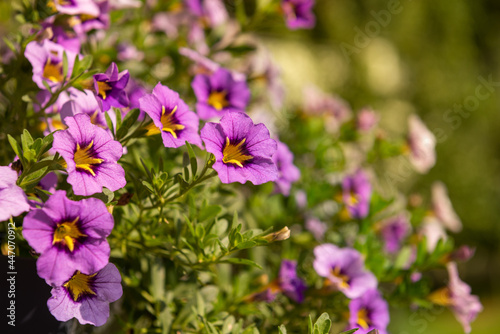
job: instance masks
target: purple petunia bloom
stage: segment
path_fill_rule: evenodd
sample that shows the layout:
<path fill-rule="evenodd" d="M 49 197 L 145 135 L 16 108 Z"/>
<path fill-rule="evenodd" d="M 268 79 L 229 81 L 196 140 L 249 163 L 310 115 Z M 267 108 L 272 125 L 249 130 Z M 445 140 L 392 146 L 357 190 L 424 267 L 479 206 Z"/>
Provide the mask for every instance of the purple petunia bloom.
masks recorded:
<path fill-rule="evenodd" d="M 100 326 L 106 323 L 110 313 L 109 303 L 116 301 L 122 296 L 123 292 L 121 284 L 121 276 L 118 270 L 114 264 L 108 263 L 104 268 L 90 275 L 83 274 L 77 270 L 65 283 L 53 288 L 51 292 L 52 295 L 47 304 L 50 311 L 57 320 L 62 321 L 67 321 L 75 317 L 82 324 L 91 324 L 95 326 Z"/>
<path fill-rule="evenodd" d="M 315 218 L 311 218 L 306 221 L 306 225 L 305 226 L 307 230 L 311 232 L 316 240 L 320 241 L 324 238 L 324 234 L 325 234 L 328 228 L 326 224 Z"/>
<path fill-rule="evenodd" d="M 73 19 L 78 23 L 73 26 L 74 31 L 83 39 L 86 39 L 87 37 L 86 33 L 92 30 L 103 30 L 109 27 L 110 20 L 109 9 L 109 5 L 108 1 L 102 1 L 98 3 L 98 14 L 94 15 L 90 15 L 84 14 L 78 16 L 80 17 Z"/>
<path fill-rule="evenodd" d="M 53 11 L 58 12 L 62 14 L 73 15 L 83 14 L 88 15 L 95 16 L 99 14 L 99 10 L 98 6 L 94 1 L 88 0 L 67 0 L 63 1 L 57 0 L 48 1 L 47 6 L 53 10 Z"/>
<path fill-rule="evenodd" d="M 353 175 L 345 177 L 342 183 L 343 193 L 343 200 L 351 217 L 353 218 L 360 219 L 364 218 L 368 215 L 372 188 L 367 175 L 360 169 Z"/>
<path fill-rule="evenodd" d="M 298 262 L 289 260 L 283 260 L 281 264 L 279 275 L 279 285 L 282 292 L 287 296 L 293 300 L 298 303 L 302 303 L 304 299 L 304 293 L 307 288 L 306 284 L 302 279 L 298 277 L 296 268 Z"/>
<path fill-rule="evenodd" d="M 314 4 L 315 0 L 281 0 L 281 7 L 283 11 L 285 16 L 286 22 L 288 28 L 293 30 L 302 28 L 309 29 L 314 27 L 315 23 L 315 17 L 312 11 Z"/>
<path fill-rule="evenodd" d="M 113 218 L 102 201 L 94 198 L 85 199 L 80 201 L 74 201 L 67 199 L 65 191 L 56 191 L 47 201 L 42 209 L 34 209 L 25 217 L 23 225 L 23 235 L 30 245 L 36 252 L 41 254 L 37 261 L 37 267 L 38 275 L 50 284 L 60 285 L 69 279 L 77 270 L 86 274 L 91 274 L 103 268 L 109 261 L 110 248 L 106 238 L 110 233 L 114 225 Z"/>
<path fill-rule="evenodd" d="M 72 100 L 65 103 L 61 108 L 60 113 L 64 124 L 65 117 L 72 117 L 78 114 L 86 114 L 90 117 L 91 123 L 100 127 L 104 129 L 108 129 L 104 114 L 100 110 L 99 106 L 95 97 L 93 93 L 89 90 L 85 90 L 84 92 L 79 91 L 75 93 Z"/>
<path fill-rule="evenodd" d="M 102 187 L 105 187 L 112 191 L 115 191 L 126 186 L 125 174 L 124 169 L 116 162 L 122 155 L 123 149 L 119 142 L 113 140 L 109 133 L 105 130 L 91 123 L 90 117 L 85 114 L 78 114 L 73 117 L 66 117 L 64 121 L 68 125 L 68 129 L 54 133 L 54 137 L 53 148 L 66 160 L 68 176 L 67 180 L 73 187 L 74 194 L 78 195 L 89 196 L 96 193 L 102 192 Z"/>
<path fill-rule="evenodd" d="M 276 190 L 286 196 L 290 194 L 291 185 L 295 182 L 300 178 L 300 171 L 293 163 L 293 153 L 289 149 L 287 145 L 277 140 L 277 151 L 273 156 L 273 160 L 277 167 L 278 168 L 279 176 L 278 180 L 276 180 Z"/>
<path fill-rule="evenodd" d="M 30 207 L 28 203 L 27 197 L 23 190 L 15 184 L 18 178 L 17 172 L 7 166 L 0 166 L 0 221 L 6 221 L 12 216 L 17 216 L 24 212 L 29 211 Z"/>
<path fill-rule="evenodd" d="M 198 133 L 199 123 L 199 118 L 194 112 L 190 111 L 186 103 L 180 98 L 178 93 L 159 83 L 158 83 L 153 90 L 152 94 L 148 94 L 139 100 L 140 109 L 148 114 L 153 121 L 155 126 L 161 134 L 163 141 L 164 147 L 172 147 L 176 148 L 185 145 L 185 141 L 198 146 L 202 147 L 201 139 Z"/>
<path fill-rule="evenodd" d="M 460 232 L 462 228 L 462 224 L 460 219 L 454 210 L 451 202 L 448 196 L 447 189 L 445 185 L 441 182 L 435 182 L 432 186 L 432 202 L 433 210 L 437 219 L 449 230 L 456 233 Z"/>
<path fill-rule="evenodd" d="M 71 74 L 74 64 L 76 54 L 66 49 L 62 46 L 45 39 L 41 44 L 35 41 L 30 42 L 26 47 L 25 56 L 30 62 L 33 68 L 33 81 L 42 89 L 46 89 L 43 83 L 45 81 L 51 87 L 60 86 L 64 79 L 63 66 L 63 53 L 66 52 L 68 61 L 68 73 Z"/>
<path fill-rule="evenodd" d="M 255 125 L 249 116 L 240 112 L 230 112 L 223 116 L 219 123 L 207 123 L 201 131 L 201 137 L 206 147 L 207 151 L 215 155 L 216 161 L 212 168 L 217 171 L 220 179 L 224 183 L 240 182 L 242 184 L 249 181 L 256 185 L 271 181 L 275 181 L 279 176 L 277 168 L 272 159 L 272 155 L 276 152 L 277 146 L 276 142 L 270 138 L 269 132 L 263 123 Z"/>
<path fill-rule="evenodd" d="M 365 334 L 376 328 L 380 334 L 388 334 L 386 329 L 390 320 L 387 302 L 382 298 L 377 290 L 373 289 L 366 292 L 358 298 L 351 300 L 349 304 L 350 315 L 349 320 L 349 328 L 360 328 L 356 333 Z"/>
<path fill-rule="evenodd" d="M 410 223 L 405 215 L 400 215 L 395 217 L 384 222 L 381 228 L 380 232 L 383 239 L 385 243 L 384 248 L 386 252 L 391 253 L 395 253 L 401 248 L 401 244 L 405 237 L 409 234 L 411 227 Z"/>
<path fill-rule="evenodd" d="M 215 27 L 226 22 L 228 18 L 228 14 L 223 1 L 219 0 L 185 0 L 185 4 L 188 10 L 193 14 L 203 19 L 205 19 L 205 23 L 208 23 L 210 27 Z"/>
<path fill-rule="evenodd" d="M 119 73 L 118 70 L 117 65 L 113 62 L 108 68 L 105 73 L 102 73 L 94 75 L 94 87 L 97 100 L 102 111 L 106 111 L 113 107 L 121 108 L 128 107 L 129 101 L 125 88 L 129 80 L 129 74 L 128 69 Z"/>
<path fill-rule="evenodd" d="M 377 287 L 377 279 L 373 274 L 365 269 L 362 256 L 357 250 L 350 248 L 339 248 L 332 244 L 324 244 L 314 248 L 315 259 L 313 264 L 314 268 L 319 275 L 326 278 L 335 286 L 349 298 L 358 298 L 366 292 Z"/>
<path fill-rule="evenodd" d="M 250 92 L 245 81 L 236 81 L 227 69 L 221 68 L 211 75 L 206 75 L 202 74 L 196 75 L 192 83 L 192 87 L 197 99 L 196 110 L 201 119 L 207 120 L 213 117 L 219 117 L 230 111 L 239 111 L 243 112 L 248 104 L 250 96 Z"/>

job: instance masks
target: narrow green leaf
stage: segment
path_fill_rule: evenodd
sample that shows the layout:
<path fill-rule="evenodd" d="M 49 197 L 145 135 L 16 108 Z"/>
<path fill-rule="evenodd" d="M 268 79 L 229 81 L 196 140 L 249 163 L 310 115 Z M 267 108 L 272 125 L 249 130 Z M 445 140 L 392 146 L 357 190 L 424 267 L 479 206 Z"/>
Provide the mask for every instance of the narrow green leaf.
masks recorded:
<path fill-rule="evenodd" d="M 15 53 L 17 53 L 17 52 L 16 48 L 12 42 L 5 37 L 3 39 L 4 42 L 9 48 L 10 49 Z"/>
<path fill-rule="evenodd" d="M 68 72 L 68 60 L 66 51 L 63 51 L 63 57 L 62 61 L 63 65 L 63 78 L 67 78 Z"/>
<path fill-rule="evenodd" d="M 18 143 L 15 138 L 13 138 L 9 133 L 8 136 L 8 140 L 13 150 L 18 157 L 21 155 L 21 149 Z"/>
<path fill-rule="evenodd" d="M 221 261 L 219 262 L 223 263 L 227 263 L 236 264 L 246 265 L 258 268 L 258 269 L 262 269 L 262 267 L 258 264 L 248 259 L 242 258 L 229 258 Z"/>
<path fill-rule="evenodd" d="M 134 109 L 128 113 L 127 114 L 124 119 L 120 127 L 118 128 L 117 126 L 116 137 L 118 140 L 124 138 L 127 134 L 129 130 L 136 122 L 138 118 L 140 113 L 139 109 Z"/>
<path fill-rule="evenodd" d="M 353 329 L 339 333 L 340 334 L 351 334 L 357 331 L 359 328 L 354 328 L 356 329 Z"/>
<path fill-rule="evenodd" d="M 114 108 L 115 113 L 116 117 L 116 127 L 117 131 L 119 130 L 122 125 L 122 114 L 120 109 L 116 108 Z"/>
<path fill-rule="evenodd" d="M 285 325 L 283 325 L 283 324 L 279 326 L 279 334 L 287 334 L 287 331 Z"/>
<path fill-rule="evenodd" d="M 319 334 L 328 334 L 330 330 L 331 326 L 331 321 L 329 316 L 328 313 L 324 312 L 317 320 L 314 326 L 316 328 L 318 328 L 319 332 Z"/>

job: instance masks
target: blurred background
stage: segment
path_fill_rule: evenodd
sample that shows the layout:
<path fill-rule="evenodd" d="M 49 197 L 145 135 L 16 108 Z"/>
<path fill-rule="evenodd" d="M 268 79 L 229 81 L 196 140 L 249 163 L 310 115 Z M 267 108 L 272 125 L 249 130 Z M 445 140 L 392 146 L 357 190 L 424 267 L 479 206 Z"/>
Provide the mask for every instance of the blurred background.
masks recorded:
<path fill-rule="evenodd" d="M 444 1 L 422 0 L 316 0 L 317 23 L 315 29 L 290 32 L 265 22 L 257 31 L 266 41 L 282 71 L 287 89 L 287 99 L 300 104 L 303 86 L 313 83 L 328 92 L 336 94 L 348 101 L 354 110 L 369 105 L 382 114 L 382 127 L 388 129 L 388 135 L 406 133 L 408 114 L 417 112 L 438 139 L 436 166 L 426 175 L 411 174 L 397 185 L 404 190 L 421 194 L 430 199 L 430 185 L 437 180 L 445 182 L 455 209 L 464 223 L 464 230 L 454 237 L 457 244 L 465 244 L 476 247 L 476 254 L 470 261 L 460 267 L 461 277 L 471 285 L 473 293 L 479 295 L 485 307 L 472 326 L 472 333 L 489 333 L 498 323 L 497 315 L 500 310 L 500 212 L 499 208 L 500 190 L 500 66 L 500 2 L 493 0 L 468 1 L 464 0 Z M 395 334 L 431 333 L 464 333 L 449 310 L 443 311 L 438 315 L 430 312 L 412 313 L 392 310 L 392 319 L 389 331 Z"/>

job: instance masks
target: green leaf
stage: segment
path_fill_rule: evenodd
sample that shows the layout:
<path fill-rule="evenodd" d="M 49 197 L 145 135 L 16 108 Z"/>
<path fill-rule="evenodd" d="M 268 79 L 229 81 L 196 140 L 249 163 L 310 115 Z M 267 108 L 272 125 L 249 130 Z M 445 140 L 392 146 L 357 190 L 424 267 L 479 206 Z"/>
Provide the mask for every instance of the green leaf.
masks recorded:
<path fill-rule="evenodd" d="M 279 334 L 287 334 L 287 331 L 285 325 L 283 325 L 283 324 L 279 326 Z"/>
<path fill-rule="evenodd" d="M 331 326 L 331 321 L 329 317 L 328 313 L 324 312 L 326 313 L 321 314 L 321 315 L 318 319 L 314 325 L 315 332 L 317 328 L 319 330 L 319 334 L 328 334 L 330 330 Z"/>
<path fill-rule="evenodd" d="M 340 334 L 351 334 L 357 331 L 359 328 L 354 328 L 356 329 L 353 329 L 339 333 Z"/>
<path fill-rule="evenodd" d="M 187 148 L 190 161 L 192 176 L 193 176 L 193 180 L 196 179 L 197 172 L 197 168 L 198 169 L 196 156 L 192 147 L 191 144 L 186 141 L 186 146 Z"/>
<path fill-rule="evenodd" d="M 63 51 L 63 57 L 62 61 L 63 65 L 63 78 L 65 78 L 66 80 L 68 73 L 68 60 L 66 51 Z"/>
<path fill-rule="evenodd" d="M 222 210 L 222 207 L 218 205 L 211 205 L 201 209 L 199 215 L 199 221 L 201 222 L 214 219 Z"/>
<path fill-rule="evenodd" d="M 3 37 L 3 40 L 4 42 L 9 48 L 10 49 L 15 53 L 17 53 L 17 52 L 16 48 L 12 42 L 5 37 Z"/>
<path fill-rule="evenodd" d="M 105 113 L 105 117 L 107 125 L 109 129 L 112 133 L 114 138 L 116 138 L 113 124 L 109 115 L 108 114 L 107 110 Z"/>
<path fill-rule="evenodd" d="M 239 264 L 246 265 L 258 268 L 259 269 L 263 269 L 261 266 L 253 261 L 247 259 L 241 258 L 229 258 L 221 261 L 220 262 L 220 263 L 224 263 Z"/>
<path fill-rule="evenodd" d="M 121 125 L 116 132 L 116 137 L 118 140 L 125 137 L 129 130 L 136 122 L 140 114 L 140 113 L 139 109 L 134 109 L 128 113 L 127 114 L 124 119 Z"/>
<path fill-rule="evenodd" d="M 8 136 L 8 140 L 13 150 L 18 157 L 22 155 L 20 153 L 22 152 L 21 148 L 15 138 L 13 138 L 9 133 Z"/>
<path fill-rule="evenodd" d="M 120 109 L 116 108 L 114 108 L 115 113 L 116 117 L 116 126 L 117 132 L 119 128 L 120 130 L 120 128 L 122 124 L 122 114 Z"/>

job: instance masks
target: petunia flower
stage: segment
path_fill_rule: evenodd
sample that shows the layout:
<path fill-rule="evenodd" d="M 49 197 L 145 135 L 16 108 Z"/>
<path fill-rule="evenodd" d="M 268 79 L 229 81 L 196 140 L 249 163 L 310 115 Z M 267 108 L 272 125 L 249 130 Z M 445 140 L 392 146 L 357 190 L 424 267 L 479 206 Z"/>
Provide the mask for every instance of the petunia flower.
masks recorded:
<path fill-rule="evenodd" d="M 100 326 L 106 323 L 110 313 L 109 304 L 119 299 L 123 293 L 120 273 L 114 264 L 108 263 L 104 268 L 90 275 L 77 271 L 64 283 L 53 288 L 51 292 L 52 296 L 47 303 L 49 310 L 56 319 L 60 321 L 67 321 L 75 317 L 81 324 L 91 324 L 95 326 Z"/>
<path fill-rule="evenodd" d="M 292 30 L 304 28 L 305 29 L 310 29 L 314 27 L 315 23 L 315 17 L 312 11 L 315 1 L 313 0 L 281 0 L 281 7 L 285 16 L 287 27 Z"/>
<path fill-rule="evenodd" d="M 436 139 L 434 135 L 425 125 L 417 115 L 411 115 L 408 120 L 409 127 L 408 142 L 410 151 L 409 159 L 416 170 L 420 173 L 426 173 L 436 164 L 436 154 L 435 149 L 436 143 Z"/>
<path fill-rule="evenodd" d="M 64 79 L 63 66 L 63 53 L 66 52 L 68 61 L 68 74 L 71 74 L 74 64 L 76 54 L 66 49 L 62 46 L 45 39 L 41 44 L 35 41 L 30 42 L 26 47 L 25 56 L 30 62 L 33 68 L 33 81 L 42 89 L 46 89 L 43 83 L 45 81 L 51 88 L 60 86 L 65 78 Z"/>
<path fill-rule="evenodd" d="M 304 281 L 299 277 L 298 277 L 296 268 L 298 262 L 284 259 L 281 264 L 279 273 L 278 282 L 280 289 L 284 294 L 293 300 L 298 303 L 302 303 L 304 299 L 304 293 L 307 287 Z"/>
<path fill-rule="evenodd" d="M 314 251 L 315 257 L 313 264 L 315 270 L 319 275 L 328 279 L 330 284 L 336 287 L 349 298 L 353 299 L 359 297 L 369 290 L 376 289 L 377 285 L 377 279 L 373 274 L 365 269 L 363 260 L 361 255 L 357 250 L 350 248 L 339 248 L 332 244 L 324 244 L 319 246 L 315 247 Z"/>
<path fill-rule="evenodd" d="M 198 133 L 199 123 L 199 119 L 196 113 L 192 112 L 184 101 L 180 98 L 178 93 L 159 83 L 158 83 L 153 90 L 152 94 L 147 94 L 139 100 L 140 110 L 147 113 L 152 119 L 157 130 L 161 134 L 163 141 L 164 147 L 172 147 L 176 148 L 184 145 L 186 141 L 197 146 L 202 147 L 201 139 Z"/>
<path fill-rule="evenodd" d="M 196 75 L 192 83 L 192 87 L 197 99 L 196 110 L 201 119 L 206 120 L 215 117 L 219 117 L 230 111 L 244 111 L 249 102 L 250 92 L 245 81 L 236 81 L 227 69 L 221 68 L 211 75 L 206 75 L 202 74 Z"/>
<path fill-rule="evenodd" d="M 448 286 L 435 291 L 427 298 L 438 305 L 450 307 L 456 318 L 463 327 L 465 333 L 471 333 L 471 328 L 470 323 L 474 321 L 477 316 L 483 309 L 478 297 L 470 294 L 471 290 L 470 287 L 459 278 L 457 267 L 455 262 L 448 262 L 447 267 L 449 278 L 449 282 Z"/>
<path fill-rule="evenodd" d="M 211 27 L 215 27 L 220 25 L 227 21 L 228 17 L 228 14 L 223 1 L 219 0 L 184 0 L 187 9 L 191 13 L 203 20 L 203 22 L 207 24 Z"/>
<path fill-rule="evenodd" d="M 87 32 L 94 30 L 104 30 L 109 28 L 110 20 L 109 9 L 109 5 L 108 1 L 102 1 L 97 4 L 99 10 L 96 15 L 82 14 L 74 18 L 74 22 L 73 27 L 74 30 L 82 40 L 87 39 Z"/>
<path fill-rule="evenodd" d="M 89 196 L 96 193 L 102 192 L 102 187 L 105 187 L 112 191 L 115 191 L 126 186 L 125 174 L 124 169 L 116 162 L 122 155 L 123 149 L 119 142 L 113 140 L 110 134 L 103 129 L 91 123 L 90 117 L 85 114 L 78 114 L 73 117 L 66 117 L 64 120 L 68 126 L 67 130 L 56 132 L 54 136 L 53 148 L 66 160 L 68 176 L 67 180 L 73 187 L 74 194 L 78 195 Z"/>
<path fill-rule="evenodd" d="M 360 328 L 356 333 L 365 334 L 376 328 L 380 334 L 388 334 L 386 329 L 390 320 L 387 302 L 382 298 L 377 290 L 373 289 L 366 292 L 359 297 L 350 301 L 349 306 L 350 315 L 349 320 L 349 328 Z"/>
<path fill-rule="evenodd" d="M 73 15 L 83 14 L 87 15 L 96 16 L 98 15 L 99 11 L 98 5 L 94 1 L 86 0 L 67 0 L 63 1 L 59 0 L 50 0 L 46 5 L 50 8 L 55 12 L 58 12 L 62 14 Z"/>
<path fill-rule="evenodd" d="M 102 201 L 94 198 L 90 198 L 79 201 L 74 201 L 67 199 L 65 191 L 56 191 L 47 201 L 42 209 L 33 209 L 25 218 L 23 224 L 23 235 L 30 245 L 36 252 L 41 254 L 37 261 L 37 267 L 38 275 L 50 284 L 60 285 L 69 279 L 77 270 L 85 274 L 91 274 L 103 268 L 109 262 L 110 248 L 106 238 L 110 233 L 114 225 L 113 218 Z"/>
<path fill-rule="evenodd" d="M 342 183 L 343 193 L 343 200 L 351 217 L 353 218 L 360 219 L 364 218 L 368 215 L 372 189 L 371 184 L 365 172 L 360 169 L 355 174 L 345 177 Z"/>
<path fill-rule="evenodd" d="M 216 161 L 212 168 L 217 171 L 220 179 L 224 183 L 238 182 L 243 183 L 249 181 L 256 185 L 271 181 L 276 181 L 279 175 L 275 164 L 272 160 L 272 155 L 276 152 L 277 146 L 276 142 L 270 138 L 269 132 L 263 123 L 255 125 L 248 115 L 240 112 L 230 112 L 223 116 L 219 123 L 206 123 L 204 127 L 201 131 L 201 137 L 206 147 L 207 151 L 215 155 Z"/>
<path fill-rule="evenodd" d="M 79 91 L 72 96 L 72 100 L 68 101 L 62 105 L 60 112 L 63 123 L 66 117 L 72 117 L 78 114 L 85 114 L 89 116 L 91 123 L 100 127 L 104 129 L 108 128 L 104 114 L 100 110 L 98 103 L 93 93 L 89 90 L 84 90 L 84 92 Z"/>
<path fill-rule="evenodd" d="M 380 119 L 380 115 L 375 111 L 368 107 L 366 107 L 359 111 L 357 115 L 356 122 L 357 129 L 362 132 L 368 132 L 370 131 L 376 126 Z"/>
<path fill-rule="evenodd" d="M 396 253 L 400 248 L 402 242 L 410 232 L 411 228 L 411 225 L 406 216 L 402 214 L 392 218 L 388 219 L 387 221 L 383 222 L 380 231 L 380 233 L 384 241 L 384 248 L 386 252 L 391 253 Z"/>
<path fill-rule="evenodd" d="M 102 111 L 107 111 L 112 107 L 121 108 L 128 107 L 129 103 L 129 100 L 127 95 L 125 89 L 129 80 L 129 74 L 128 69 L 119 73 L 118 70 L 117 65 L 113 62 L 104 73 L 97 74 L 93 76 L 95 93 L 99 105 Z"/>
<path fill-rule="evenodd" d="M 300 178 L 300 171 L 293 163 L 293 154 L 285 144 L 277 140 L 277 151 L 273 156 L 273 160 L 276 165 L 278 169 L 279 177 L 276 181 L 276 190 L 286 196 L 290 194 L 291 185 L 295 182 Z"/>
<path fill-rule="evenodd" d="M 308 218 L 306 222 L 305 226 L 308 231 L 311 232 L 316 240 L 320 241 L 324 238 L 324 234 L 325 234 L 328 228 L 326 224 L 315 218 Z"/>
<path fill-rule="evenodd" d="M 6 221 L 12 216 L 17 216 L 24 212 L 29 211 L 30 208 L 26 194 L 24 192 L 16 183 L 18 176 L 17 172 L 7 166 L 0 166 L 0 221 Z"/>
<path fill-rule="evenodd" d="M 460 219 L 454 210 L 451 202 L 448 196 L 446 186 L 441 182 L 435 182 L 432 186 L 432 204 L 434 213 L 437 219 L 449 230 L 456 233 L 461 231 L 462 227 L 462 224 Z"/>

